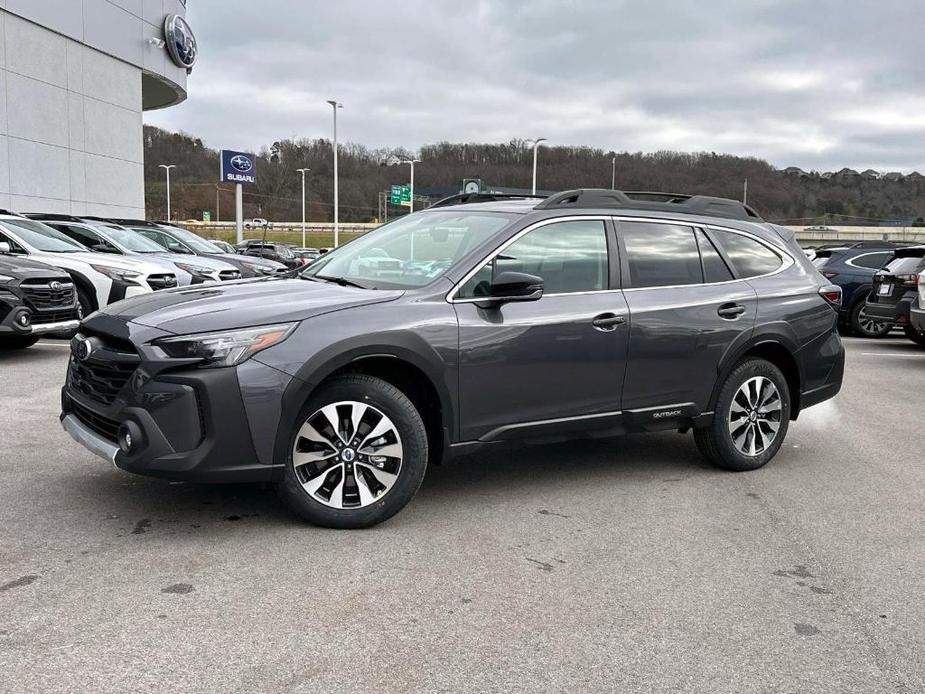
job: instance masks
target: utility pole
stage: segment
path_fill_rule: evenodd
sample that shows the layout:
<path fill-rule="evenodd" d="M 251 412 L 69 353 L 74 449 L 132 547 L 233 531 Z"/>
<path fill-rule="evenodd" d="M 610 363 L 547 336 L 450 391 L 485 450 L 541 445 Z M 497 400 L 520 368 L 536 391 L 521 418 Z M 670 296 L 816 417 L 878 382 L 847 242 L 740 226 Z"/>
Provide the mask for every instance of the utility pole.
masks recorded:
<path fill-rule="evenodd" d="M 747 204 L 748 184 L 748 182 L 747 177 L 744 181 L 743 190 L 743 204 Z"/>
<path fill-rule="evenodd" d="M 216 189 L 216 216 L 215 220 L 216 222 L 220 221 L 220 188 L 217 183 L 215 187 Z"/>
<path fill-rule="evenodd" d="M 339 241 L 339 206 L 338 183 L 338 156 L 337 133 L 337 110 L 344 105 L 332 99 L 326 102 L 332 106 L 333 112 L 333 165 L 334 187 L 334 248 L 338 247 Z"/>
<path fill-rule="evenodd" d="M 306 182 L 305 177 L 307 172 L 311 172 L 309 168 L 301 168 L 296 170 L 301 173 L 302 209 L 302 247 L 304 248 L 306 244 Z"/>
<path fill-rule="evenodd" d="M 532 140 L 526 140 L 529 142 L 533 142 L 533 165 L 532 188 L 532 194 L 536 195 L 537 179 L 537 153 L 540 142 L 546 141 L 547 138 L 537 138 Z"/>
<path fill-rule="evenodd" d="M 171 208 L 170 185 L 170 169 L 175 167 L 177 165 L 169 164 L 171 165 L 160 164 L 159 167 L 165 169 L 166 175 L 166 194 L 167 216 L 167 222 L 171 221 Z"/>
<path fill-rule="evenodd" d="M 616 155 L 614 152 L 612 159 L 612 185 L 611 189 L 615 191 L 615 175 L 616 159 Z"/>

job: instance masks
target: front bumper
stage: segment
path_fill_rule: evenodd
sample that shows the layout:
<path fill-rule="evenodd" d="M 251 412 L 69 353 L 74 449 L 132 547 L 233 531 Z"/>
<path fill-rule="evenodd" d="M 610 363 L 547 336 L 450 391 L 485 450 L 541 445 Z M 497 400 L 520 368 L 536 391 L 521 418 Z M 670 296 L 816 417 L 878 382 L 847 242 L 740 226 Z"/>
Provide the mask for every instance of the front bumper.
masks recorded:
<path fill-rule="evenodd" d="M 69 333 L 75 331 L 79 325 L 76 304 L 70 307 L 58 307 L 36 310 L 33 305 L 28 305 L 22 298 L 10 292 L 0 292 L 0 335 L 11 336 L 24 336 L 54 333 Z"/>
<path fill-rule="evenodd" d="M 245 404 L 237 368 L 157 371 L 158 364 L 138 362 L 110 400 L 105 395 L 107 386 L 76 366 L 72 357 L 67 383 L 62 390 L 61 424 L 76 441 L 95 454 L 128 472 L 167 479 L 197 482 L 240 482 L 273 480 L 281 477 L 282 469 L 255 450 L 251 419 L 265 411 L 268 417 L 280 421 L 264 398 L 262 406 L 256 409 Z M 115 373 L 101 359 L 96 374 Z M 125 431 L 131 433 L 132 445 L 127 451 L 123 448 Z"/>

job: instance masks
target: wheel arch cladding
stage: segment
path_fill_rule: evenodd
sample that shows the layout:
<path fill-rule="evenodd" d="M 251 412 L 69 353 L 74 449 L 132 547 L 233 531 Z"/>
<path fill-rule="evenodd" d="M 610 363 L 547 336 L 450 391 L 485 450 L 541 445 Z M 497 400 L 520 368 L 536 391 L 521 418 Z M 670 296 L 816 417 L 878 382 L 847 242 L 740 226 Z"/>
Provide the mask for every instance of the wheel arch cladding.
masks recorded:
<path fill-rule="evenodd" d="M 794 349 L 787 345 L 788 340 L 779 335 L 756 337 L 745 346 L 734 354 L 727 356 L 722 365 L 711 396 L 710 409 L 714 410 L 722 386 L 727 378 L 738 365 L 748 358 L 761 358 L 775 365 L 783 374 L 787 383 L 791 401 L 790 420 L 796 419 L 800 409 L 800 396 L 803 380 L 799 364 L 796 358 Z"/>
<path fill-rule="evenodd" d="M 74 270 L 67 270 L 68 274 L 72 277 L 77 288 L 83 291 L 89 298 L 92 303 L 93 310 L 98 310 L 102 308 L 99 303 L 96 288 L 90 280 L 80 273 Z"/>
<path fill-rule="evenodd" d="M 369 347 L 361 351 L 350 351 L 339 353 L 321 366 L 312 369 L 312 380 L 294 379 L 284 396 L 281 421 L 278 432 L 275 457 L 276 462 L 285 463 L 288 459 L 289 439 L 300 413 L 313 393 L 330 380 L 344 374 L 359 373 L 379 378 L 397 388 L 412 401 L 424 422 L 428 437 L 429 459 L 433 464 L 439 462 L 454 433 L 454 409 L 449 395 L 418 354 L 393 346 Z"/>

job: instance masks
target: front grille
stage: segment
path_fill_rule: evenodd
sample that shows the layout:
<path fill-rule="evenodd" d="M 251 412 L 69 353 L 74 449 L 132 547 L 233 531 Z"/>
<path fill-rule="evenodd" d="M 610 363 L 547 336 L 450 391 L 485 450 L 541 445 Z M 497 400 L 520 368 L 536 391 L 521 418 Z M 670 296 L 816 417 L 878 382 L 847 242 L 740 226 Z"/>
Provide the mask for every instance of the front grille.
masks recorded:
<path fill-rule="evenodd" d="M 164 274 L 150 275 L 147 280 L 147 283 L 151 289 L 155 291 L 175 287 L 177 286 L 177 281 L 175 275 L 170 273 L 166 273 Z"/>
<path fill-rule="evenodd" d="M 114 443 L 118 440 L 119 423 L 96 413 L 71 399 L 71 411 L 77 418 L 82 423 L 96 433 Z"/>
<path fill-rule="evenodd" d="M 20 287 L 25 299 L 33 308 L 40 309 L 68 307 L 74 305 L 75 295 L 74 283 L 44 280 L 28 280 L 21 283 Z"/>
<path fill-rule="evenodd" d="M 223 270 L 225 271 L 220 271 L 219 276 L 222 281 L 235 280 L 241 278 L 241 273 L 237 270 Z"/>
<path fill-rule="evenodd" d="M 72 389 L 101 404 L 108 405 L 112 403 L 118 393 L 126 383 L 138 365 L 133 363 L 113 362 L 106 363 L 84 362 L 72 358 L 69 370 L 69 384 Z"/>
<path fill-rule="evenodd" d="M 75 320 L 78 318 L 76 307 L 64 310 L 50 311 L 34 312 L 31 317 L 31 323 L 35 325 L 39 325 L 55 323 L 66 321 Z"/>

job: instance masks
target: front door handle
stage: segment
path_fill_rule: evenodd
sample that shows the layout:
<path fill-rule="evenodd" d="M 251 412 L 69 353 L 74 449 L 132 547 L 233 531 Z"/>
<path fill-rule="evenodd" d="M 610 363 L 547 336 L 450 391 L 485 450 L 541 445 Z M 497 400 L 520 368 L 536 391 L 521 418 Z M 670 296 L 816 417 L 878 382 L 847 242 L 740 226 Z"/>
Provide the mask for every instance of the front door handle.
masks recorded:
<path fill-rule="evenodd" d="M 604 313 L 595 317 L 592 321 L 594 328 L 598 330 L 607 332 L 615 330 L 617 326 L 625 323 L 625 317 L 610 313 Z"/>
<path fill-rule="evenodd" d="M 746 307 L 739 304 L 723 304 L 717 309 L 717 313 L 720 317 L 728 319 L 735 319 L 746 312 Z"/>

